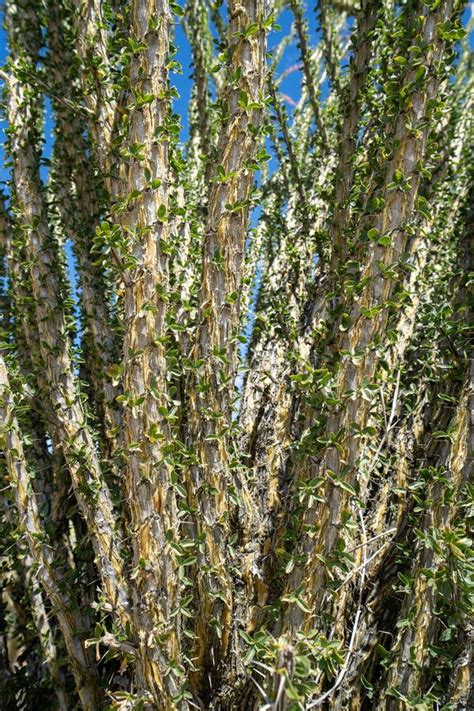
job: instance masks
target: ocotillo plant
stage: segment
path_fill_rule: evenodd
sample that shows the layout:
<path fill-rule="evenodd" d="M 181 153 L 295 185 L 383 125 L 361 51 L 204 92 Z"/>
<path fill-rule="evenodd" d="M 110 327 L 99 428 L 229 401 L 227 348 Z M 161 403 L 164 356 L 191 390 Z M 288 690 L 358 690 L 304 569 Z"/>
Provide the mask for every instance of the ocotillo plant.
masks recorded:
<path fill-rule="evenodd" d="M 468 314 L 469 242 L 473 233 L 473 79 L 467 14 L 460 0 L 355 0 L 311 3 L 258 0 L 64 0 L 5 0 L 4 19 L 7 57 L 1 72 L 5 137 L 0 229 L 0 365 L 1 519 L 0 686 L 2 709 L 171 709 L 455 711 L 474 707 L 471 689 L 473 572 L 470 531 Z"/>

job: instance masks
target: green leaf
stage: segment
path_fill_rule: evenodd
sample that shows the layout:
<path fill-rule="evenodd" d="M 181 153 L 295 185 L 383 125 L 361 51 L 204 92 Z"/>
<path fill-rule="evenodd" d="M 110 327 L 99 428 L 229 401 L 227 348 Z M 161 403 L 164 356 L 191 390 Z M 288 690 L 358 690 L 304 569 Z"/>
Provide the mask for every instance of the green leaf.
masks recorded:
<path fill-rule="evenodd" d="M 248 107 L 249 101 L 247 93 L 243 90 L 241 90 L 239 94 L 238 105 L 245 111 Z"/>
<path fill-rule="evenodd" d="M 164 221 L 167 213 L 166 206 L 162 203 L 158 208 L 157 212 L 157 216 L 158 220 L 163 221 Z"/>
<path fill-rule="evenodd" d="M 152 103 L 155 99 L 155 95 L 153 94 L 143 94 L 141 95 L 136 95 L 135 98 L 135 103 L 137 107 L 141 107 L 148 104 Z"/>

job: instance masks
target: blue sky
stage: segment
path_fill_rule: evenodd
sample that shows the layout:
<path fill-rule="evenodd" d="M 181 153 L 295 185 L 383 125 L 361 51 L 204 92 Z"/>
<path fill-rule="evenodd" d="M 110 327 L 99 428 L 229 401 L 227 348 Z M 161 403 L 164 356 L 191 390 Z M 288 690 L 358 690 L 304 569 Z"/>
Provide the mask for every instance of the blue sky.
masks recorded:
<path fill-rule="evenodd" d="M 173 73 L 171 80 L 180 95 L 174 102 L 174 111 L 180 115 L 182 127 L 181 134 L 181 139 L 184 143 L 189 136 L 187 114 L 187 110 L 192 84 L 191 50 L 181 23 L 177 17 L 174 42 L 178 49 L 177 58 L 180 62 L 183 70 L 181 74 Z M 77 272 L 70 240 L 67 240 L 65 251 L 72 298 L 76 306 L 76 315 L 80 316 L 78 306 L 79 301 Z M 46 99 L 45 104 L 45 117 L 43 155 L 46 160 L 50 156 L 53 148 L 54 139 L 53 132 L 54 126 L 50 101 Z M 8 195 L 8 185 L 9 173 L 5 166 L 5 153 L 3 145 L 5 138 L 6 122 L 2 119 L 0 123 L 0 189 Z M 284 10 L 278 18 L 278 22 L 281 27 L 281 31 L 274 31 L 269 41 L 270 51 L 291 28 L 292 16 L 289 10 Z M 292 99 L 297 99 L 300 91 L 299 73 L 289 74 L 282 84 L 280 89 Z M 299 56 L 297 48 L 292 44 L 285 52 L 281 65 L 283 70 L 298 62 Z M 0 33 L 0 65 L 3 66 L 8 55 L 7 38 L 3 23 L 3 12 Z M 43 181 L 47 180 L 48 169 L 46 165 L 41 168 L 41 176 Z M 312 40 L 316 39 L 316 33 L 313 28 Z M 80 341 L 80 325 L 77 333 Z M 313 15 L 313 27 L 316 23 Z"/>
<path fill-rule="evenodd" d="M 180 96 L 174 103 L 174 109 L 181 117 L 182 127 L 181 138 L 184 142 L 188 136 L 187 107 L 192 83 L 190 77 L 192 71 L 190 47 L 179 20 L 175 27 L 175 43 L 178 49 L 178 58 L 183 68 L 183 74 L 173 74 L 172 82 L 178 91 Z M 269 40 L 269 49 L 274 48 L 291 27 L 292 15 L 289 9 L 284 9 L 276 19 L 281 28 L 280 32 L 272 31 Z M 296 72 L 288 75 L 280 85 L 280 90 L 291 99 L 297 99 L 300 92 L 300 73 Z M 53 127 L 49 107 L 46 103 L 46 113 L 44 154 L 46 158 L 50 155 L 53 143 L 52 131 Z M 285 52 L 279 68 L 283 71 L 299 62 L 299 52 L 294 42 Z M 319 32 L 316 25 L 315 15 L 314 11 L 307 11 L 306 15 L 309 22 L 310 39 L 313 44 L 319 41 Z M 0 65 L 3 65 L 8 53 L 6 35 L 3 25 L 0 29 Z M 4 184 L 8 177 L 8 173 L 4 167 L 3 145 L 0 148 L 0 184 Z M 471 1 L 463 16 L 463 21 L 466 25 L 470 15 L 474 10 L 474 2 Z M 2 145 L 5 123 L 0 121 L 0 138 Z M 471 47 L 474 47 L 474 36 L 471 35 Z M 47 172 L 43 171 L 44 178 Z M 314 6 L 311 2 L 310 7 Z"/>
<path fill-rule="evenodd" d="M 183 68 L 182 74 L 173 74 L 171 79 L 180 96 L 174 102 L 174 109 L 181 117 L 182 126 L 181 139 L 186 142 L 188 135 L 187 108 L 192 85 L 191 76 L 192 71 L 190 47 L 180 22 L 178 20 L 175 26 L 175 43 L 178 49 L 177 57 Z M 278 23 L 281 27 L 281 31 L 272 33 L 269 43 L 270 50 L 287 33 L 291 25 L 291 14 L 289 10 L 283 10 L 278 19 Z M 299 73 L 289 75 L 282 83 L 281 90 L 291 98 L 297 99 L 300 89 Z M 46 159 L 51 153 L 53 144 L 51 112 L 47 101 L 46 108 L 44 155 Z M 291 66 L 299 61 L 298 50 L 294 44 L 286 50 L 281 66 L 284 69 Z M 6 33 L 2 25 L 0 29 L 0 66 L 4 64 L 8 53 Z M 0 182 L 3 188 L 8 178 L 8 173 L 4 166 L 3 144 L 0 148 Z M 0 121 L 0 128 L 2 145 L 4 140 L 5 121 Z M 314 13 L 312 18 L 312 40 L 316 38 Z M 42 172 L 44 179 L 47 174 L 44 168 Z"/>
<path fill-rule="evenodd" d="M 177 59 L 181 62 L 183 70 L 182 74 L 173 74 L 171 79 L 179 94 L 179 98 L 174 101 L 174 109 L 181 117 L 182 128 L 181 133 L 182 142 L 186 141 L 188 134 L 187 107 L 192 84 L 191 77 L 192 72 L 190 47 L 178 18 L 175 29 L 175 44 L 178 49 Z M 301 86 L 301 72 L 294 72 L 289 74 L 280 85 L 280 91 L 288 97 L 287 108 L 291 113 L 291 99 L 295 100 L 299 97 Z M 269 49 L 273 49 L 289 31 L 292 21 L 292 13 L 285 8 L 276 19 L 282 30 L 272 32 L 269 38 Z M 45 101 L 45 126 L 43 155 L 47 159 L 51 154 L 53 143 L 53 124 L 50 103 Z M 67 242 L 66 247 L 66 257 L 68 264 L 73 301 L 78 302 L 77 285 L 77 277 L 71 247 Z M 291 67 L 299 62 L 299 52 L 295 42 L 286 49 L 278 70 L 283 71 Z M 5 190 L 8 177 L 8 172 L 5 167 L 3 144 L 4 138 L 5 122 L 0 120 L 0 188 Z M 315 13 L 311 10 L 306 13 L 309 24 L 310 42 L 315 45 L 319 40 L 319 34 L 316 24 Z M 8 52 L 5 31 L 2 26 L 0 30 L 0 65 L 4 64 Z M 472 1 L 470 7 L 464 12 L 463 20 L 466 25 L 474 5 Z M 41 170 L 43 180 L 47 179 L 47 167 L 43 166 Z M 322 91 L 322 98 L 326 93 L 326 88 L 323 84 Z M 471 34 L 470 43 L 474 47 L 474 38 Z M 314 3 L 310 3 L 310 8 L 314 7 Z M 258 216 L 254 214 L 254 221 Z"/>

